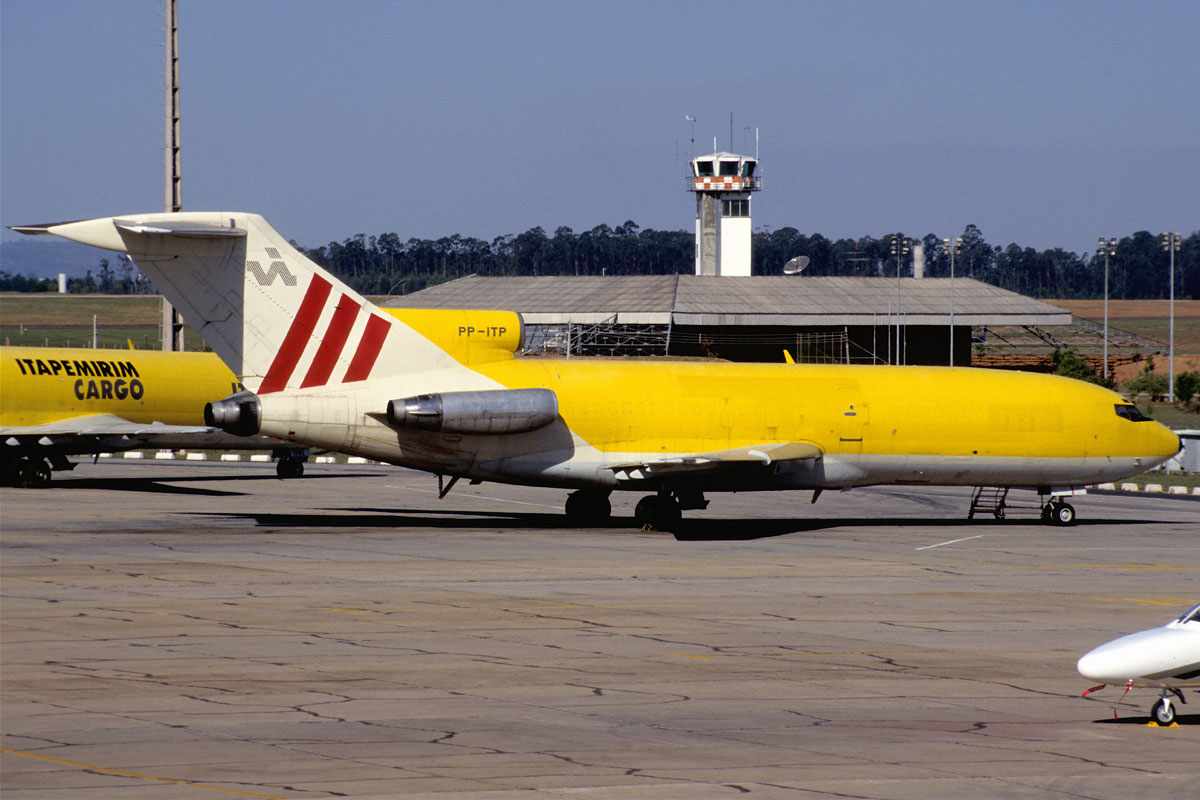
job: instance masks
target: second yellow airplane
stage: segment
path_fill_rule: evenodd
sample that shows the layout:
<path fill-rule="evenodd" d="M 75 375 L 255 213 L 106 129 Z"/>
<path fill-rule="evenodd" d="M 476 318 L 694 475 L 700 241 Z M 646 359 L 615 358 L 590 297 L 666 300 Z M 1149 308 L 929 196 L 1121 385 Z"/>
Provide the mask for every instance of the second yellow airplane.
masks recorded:
<path fill-rule="evenodd" d="M 23 233 L 49 234 L 129 254 L 239 377 L 246 390 L 208 404 L 205 421 L 234 434 L 261 434 L 417 468 L 446 477 L 571 488 L 566 514 L 579 521 L 607 519 L 612 490 L 647 491 L 635 514 L 643 522 L 670 529 L 684 510 L 705 508 L 704 492 L 844 488 L 880 484 L 936 484 L 1030 488 L 1046 497 L 1043 517 L 1068 525 L 1076 516 L 1062 492 L 1144 471 L 1177 453 L 1179 438 L 1110 390 L 1062 377 L 964 368 L 778 365 L 621 360 L 515 359 L 522 334 L 519 316 L 509 313 L 379 309 L 306 258 L 259 215 L 238 212 L 142 214 L 49 225 L 13 227 Z"/>

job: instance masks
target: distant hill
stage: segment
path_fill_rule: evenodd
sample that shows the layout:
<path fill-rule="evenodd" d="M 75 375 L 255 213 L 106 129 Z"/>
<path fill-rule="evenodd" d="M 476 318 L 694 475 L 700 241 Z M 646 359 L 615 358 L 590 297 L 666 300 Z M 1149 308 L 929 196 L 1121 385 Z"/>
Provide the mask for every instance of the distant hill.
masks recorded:
<path fill-rule="evenodd" d="M 88 270 L 97 271 L 100 259 L 107 256 L 115 265 L 115 254 L 88 246 L 49 237 L 28 237 L 0 242 L 0 271 L 21 275 L 32 275 L 40 278 L 55 277 L 60 271 L 71 277 L 82 277 Z"/>

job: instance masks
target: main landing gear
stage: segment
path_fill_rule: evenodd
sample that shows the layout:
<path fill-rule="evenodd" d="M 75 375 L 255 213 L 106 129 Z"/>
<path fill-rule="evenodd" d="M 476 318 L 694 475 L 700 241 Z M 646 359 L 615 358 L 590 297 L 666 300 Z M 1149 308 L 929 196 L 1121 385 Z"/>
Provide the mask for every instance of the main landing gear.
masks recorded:
<path fill-rule="evenodd" d="M 672 531 L 681 520 L 681 508 L 679 502 L 673 497 L 665 492 L 655 495 L 649 495 L 640 499 L 635 507 L 634 516 L 643 529 L 652 529 L 662 531 Z"/>
<path fill-rule="evenodd" d="M 273 456 L 277 459 L 276 468 L 277 476 L 282 479 L 290 479 L 303 477 L 304 465 L 309 453 L 308 449 L 300 448 L 278 448 L 273 451 Z"/>
<path fill-rule="evenodd" d="M 577 525 L 602 525 L 608 523 L 611 513 L 611 506 L 607 492 L 598 491 L 578 490 L 570 494 L 567 498 L 564 510 L 567 517 L 570 522 Z"/>
<path fill-rule="evenodd" d="M 43 458 L 22 457 L 5 463 L 0 468 L 0 485 L 14 486 L 20 488 L 43 488 L 49 486 L 51 481 L 51 464 Z"/>
<path fill-rule="evenodd" d="M 681 511 L 707 508 L 708 502 L 701 491 L 689 489 L 660 489 L 657 494 L 644 497 L 636 504 L 634 513 L 635 519 L 644 530 L 655 530 L 669 532 L 677 529 L 682 519 Z"/>

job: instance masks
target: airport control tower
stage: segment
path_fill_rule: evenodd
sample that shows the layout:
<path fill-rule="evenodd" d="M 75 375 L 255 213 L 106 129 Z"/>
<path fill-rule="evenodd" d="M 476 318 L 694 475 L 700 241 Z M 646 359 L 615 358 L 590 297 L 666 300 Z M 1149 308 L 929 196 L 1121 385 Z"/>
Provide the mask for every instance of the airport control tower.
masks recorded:
<path fill-rule="evenodd" d="M 694 158 L 691 162 L 691 173 L 688 189 L 696 194 L 695 251 L 695 275 L 751 276 L 751 193 L 761 189 L 761 177 L 756 174 L 757 158 L 728 152 L 715 152 Z"/>

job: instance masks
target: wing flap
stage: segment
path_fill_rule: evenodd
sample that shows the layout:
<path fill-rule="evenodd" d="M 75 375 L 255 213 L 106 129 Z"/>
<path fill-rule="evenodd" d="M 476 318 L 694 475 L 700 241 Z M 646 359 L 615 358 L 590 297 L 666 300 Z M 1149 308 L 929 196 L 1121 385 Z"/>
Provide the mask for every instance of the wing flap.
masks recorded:
<path fill-rule="evenodd" d="M 67 436 L 71 435 L 94 436 L 139 436 L 161 434 L 176 435 L 180 434 L 209 433 L 216 429 L 203 426 L 192 426 L 170 425 L 159 422 L 143 423 L 132 422 L 118 416 L 109 414 L 98 414 L 74 417 L 40 425 L 0 428 L 0 436 L 9 437 L 34 436 Z"/>
<path fill-rule="evenodd" d="M 740 465 L 757 465 L 765 467 L 782 462 L 819 459 L 824 454 L 816 444 L 804 442 L 787 442 L 751 446 L 707 453 L 685 455 L 610 465 L 609 469 L 619 474 L 617 478 L 657 477 L 679 474 L 716 471 Z"/>

